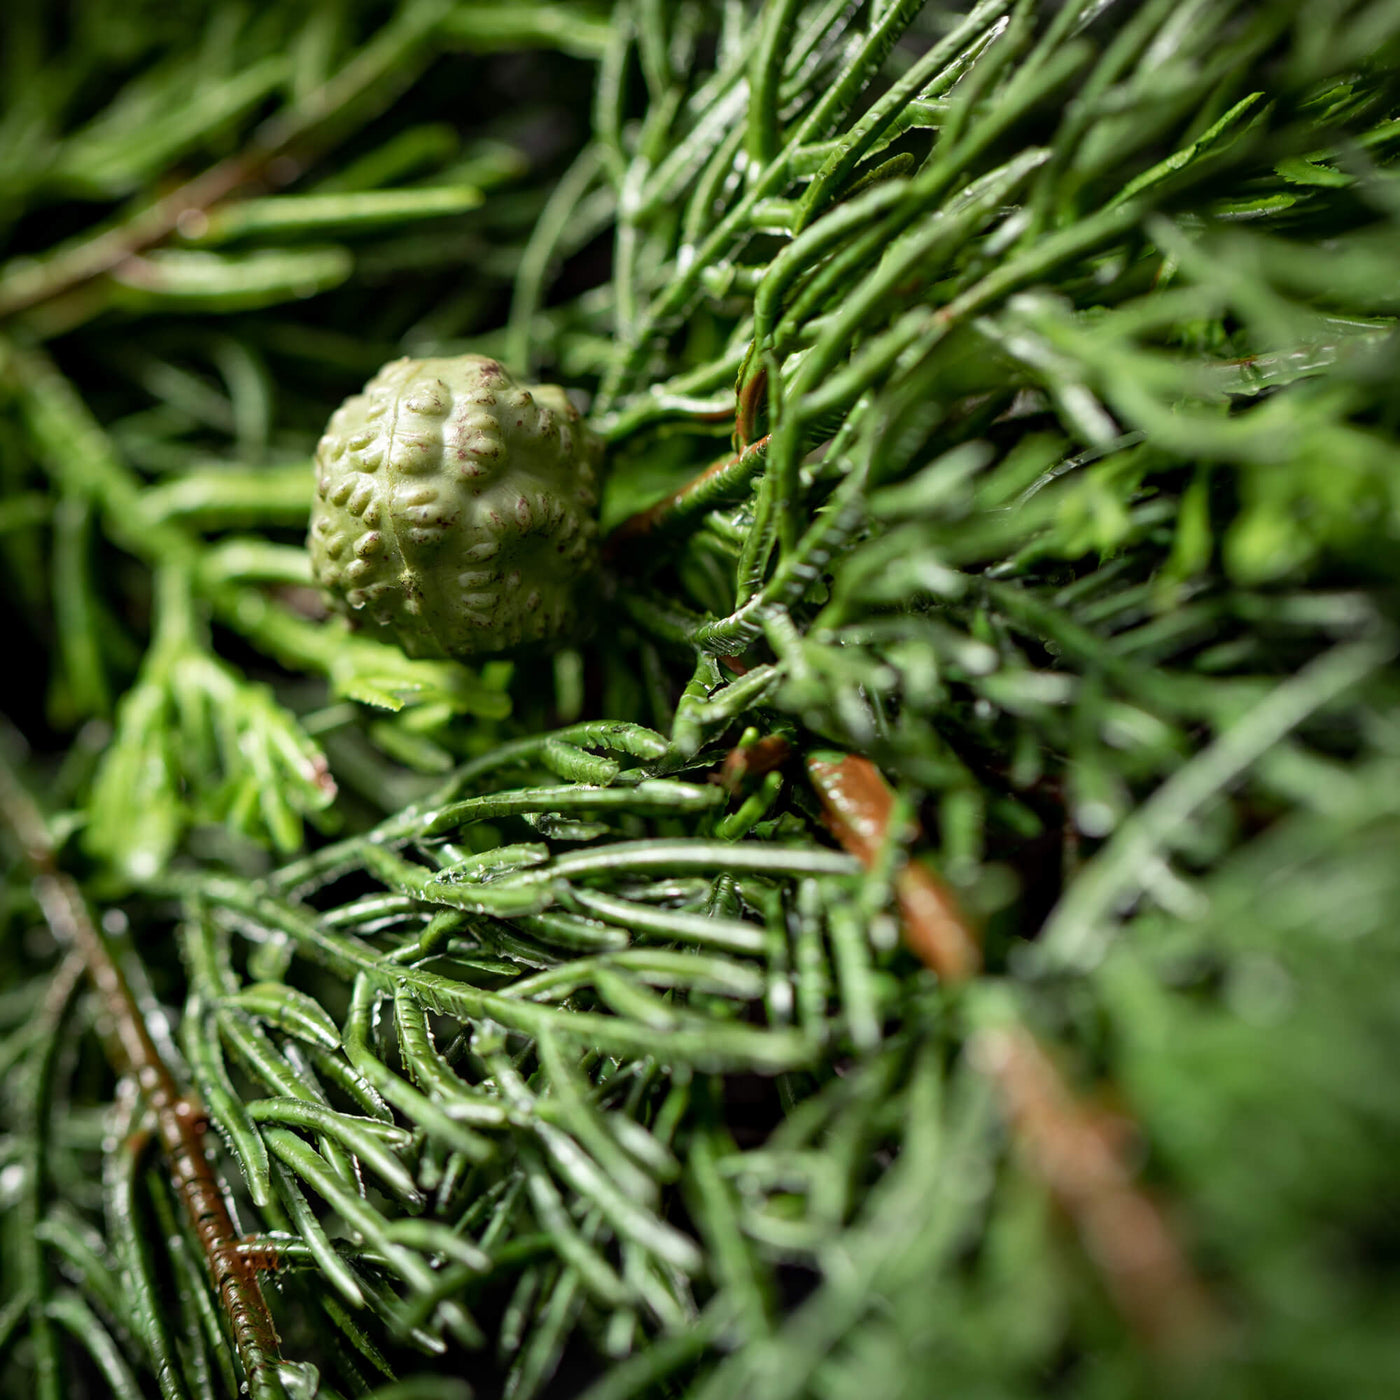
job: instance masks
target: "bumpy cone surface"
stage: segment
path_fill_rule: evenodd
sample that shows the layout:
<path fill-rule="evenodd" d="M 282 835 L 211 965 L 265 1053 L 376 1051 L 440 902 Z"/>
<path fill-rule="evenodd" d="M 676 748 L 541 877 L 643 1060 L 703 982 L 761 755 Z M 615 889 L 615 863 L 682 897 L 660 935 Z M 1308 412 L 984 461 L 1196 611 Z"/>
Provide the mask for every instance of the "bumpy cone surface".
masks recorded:
<path fill-rule="evenodd" d="M 506 652 L 570 635 L 576 630 L 587 589 L 582 581 L 596 569 L 597 443 L 560 387 L 520 385 L 492 358 L 465 355 L 452 358 L 394 361 L 337 410 L 318 446 L 316 498 L 308 541 L 315 574 L 337 602 L 366 629 L 387 631 L 412 657 L 458 657 Z"/>

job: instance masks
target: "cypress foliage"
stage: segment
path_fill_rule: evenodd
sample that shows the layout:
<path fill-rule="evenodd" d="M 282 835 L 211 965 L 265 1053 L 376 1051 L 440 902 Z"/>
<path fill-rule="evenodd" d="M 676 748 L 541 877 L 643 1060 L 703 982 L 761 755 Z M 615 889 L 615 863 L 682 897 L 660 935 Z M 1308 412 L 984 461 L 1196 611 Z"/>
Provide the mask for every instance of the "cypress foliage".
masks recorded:
<path fill-rule="evenodd" d="M 1400 340 L 1400 0 L 658 0 L 265 4 L 15 0 L 0 17 L 0 554 L 9 623 L 0 780 L 5 865 L 0 993 L 0 1392 L 76 1396 L 877 1400 L 986 1396 L 1382 1396 L 1400 1369 L 1400 1095 L 1392 1068 L 1400 1023 Z M 565 384 L 604 446 L 603 575 L 588 603 L 592 633 L 561 650 L 475 664 L 413 659 L 327 612 L 304 551 L 315 444 L 334 407 L 391 358 L 490 354 L 523 381 Z"/>

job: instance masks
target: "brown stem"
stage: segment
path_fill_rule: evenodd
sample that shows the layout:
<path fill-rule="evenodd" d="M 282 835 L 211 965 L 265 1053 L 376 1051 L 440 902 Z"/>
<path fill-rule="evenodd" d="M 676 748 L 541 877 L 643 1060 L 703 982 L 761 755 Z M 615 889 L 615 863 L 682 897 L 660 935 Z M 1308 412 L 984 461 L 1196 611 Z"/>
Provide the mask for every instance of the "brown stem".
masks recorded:
<path fill-rule="evenodd" d="M 737 453 L 712 464 L 675 491 L 652 506 L 634 514 L 613 530 L 604 545 L 605 557 L 614 558 L 620 545 L 655 532 L 705 488 L 727 474 L 746 467 L 767 451 L 771 434 L 754 441 L 754 437 L 760 401 L 768 383 L 768 372 L 765 367 L 748 380 L 739 395 L 736 407 L 733 443 Z M 746 470 L 739 473 L 747 478 Z"/>
<path fill-rule="evenodd" d="M 783 735 L 768 735 L 747 746 L 736 746 L 728 753 L 719 773 L 712 781 L 716 781 L 732 795 L 737 794 L 743 785 L 783 766 L 791 755 L 791 745 Z M 731 658 L 719 658 L 723 661 Z"/>
<path fill-rule="evenodd" d="M 923 862 L 913 858 L 895 875 L 895 890 L 907 943 L 911 950 L 943 979 L 953 981 L 973 975 L 980 966 L 980 950 L 975 936 L 952 891 Z M 894 807 L 894 794 L 877 768 L 867 759 L 854 755 L 808 760 L 808 774 L 821 801 L 825 823 L 842 846 L 869 868 L 874 867 L 887 840 Z"/>
<path fill-rule="evenodd" d="M 280 1358 L 277 1333 L 251 1263 L 243 1256 L 222 1185 L 204 1151 L 203 1136 L 208 1123 L 196 1099 L 181 1087 L 159 1053 L 129 985 L 93 921 L 76 882 L 58 868 L 49 834 L 40 812 L 5 759 L 0 756 L 0 813 L 16 836 L 33 876 L 32 888 L 43 915 L 60 947 L 78 953 L 112 1027 L 107 1052 L 116 1072 L 131 1076 L 152 1112 L 174 1186 L 201 1247 L 212 1284 L 227 1315 L 252 1396 L 271 1400 L 284 1394 L 277 1374 Z"/>
<path fill-rule="evenodd" d="M 258 180 L 272 186 L 286 185 L 301 174 L 305 161 L 340 134 L 326 129 L 340 110 L 378 85 L 382 93 L 386 80 L 396 86 L 410 80 L 416 70 L 410 56 L 437 23 L 448 4 L 443 0 L 437 6 L 419 6 L 380 32 L 387 43 L 373 42 L 344 68 L 289 109 L 261 123 L 242 152 L 221 161 L 141 209 L 116 226 L 68 244 L 52 256 L 18 272 L 12 270 L 0 285 L 0 320 L 49 300 L 105 273 L 167 238 L 191 218 L 198 230 L 201 215 L 241 187 Z"/>
<path fill-rule="evenodd" d="M 996 1087 L 1014 1138 L 1027 1166 L 1042 1179 L 1073 1226 L 1117 1306 L 1132 1327 L 1152 1345 L 1175 1355 L 1199 1353 L 1216 1329 L 1204 1292 L 1180 1249 L 1158 1204 L 1135 1185 L 1121 1149 L 1124 1134 L 1118 1121 L 1078 1100 L 1031 1032 L 1017 1026 L 979 1032 L 972 1046 L 973 1063 Z"/>
<path fill-rule="evenodd" d="M 121 224 L 76 242 L 20 273 L 11 273 L 0 286 L 0 319 L 14 315 L 112 270 L 140 252 L 164 240 L 189 218 L 202 213 L 260 174 L 275 154 L 272 150 L 241 154 L 224 160 L 155 201 Z"/>
<path fill-rule="evenodd" d="M 258 1272 L 276 1272 L 281 1269 L 283 1261 L 283 1251 L 279 1243 L 259 1236 L 245 1236 L 237 1242 L 236 1248 L 239 1258 L 243 1260 L 249 1268 Z"/>
<path fill-rule="evenodd" d="M 766 436 L 748 445 L 736 455 L 724 458 L 712 464 L 662 500 L 626 519 L 611 532 L 605 544 L 605 554 L 614 557 L 620 544 L 651 534 L 663 526 L 698 493 L 717 478 L 740 467 L 746 467 L 758 456 L 766 452 L 770 437 Z"/>
<path fill-rule="evenodd" d="M 973 1045 L 973 1063 L 996 1087 L 1018 1148 L 1074 1225 L 1085 1250 L 1129 1324 L 1151 1344 L 1173 1355 L 1198 1355 L 1217 1329 L 1208 1301 L 1156 1202 L 1135 1186 L 1122 1152 L 1123 1133 L 1108 1116 L 1079 1102 L 1030 1033 L 1019 1027 L 980 1032 Z M 894 808 L 893 794 L 879 771 L 865 758 L 851 755 L 808 761 L 808 772 L 822 802 L 826 823 L 843 847 L 871 868 L 887 841 Z M 907 946 L 943 978 L 954 981 L 977 971 L 981 953 L 950 892 L 924 865 L 912 860 L 895 879 Z"/>
<path fill-rule="evenodd" d="M 766 368 L 762 368 L 745 383 L 738 397 L 735 427 L 735 446 L 742 453 L 753 440 L 761 400 L 768 384 L 768 372 Z"/>

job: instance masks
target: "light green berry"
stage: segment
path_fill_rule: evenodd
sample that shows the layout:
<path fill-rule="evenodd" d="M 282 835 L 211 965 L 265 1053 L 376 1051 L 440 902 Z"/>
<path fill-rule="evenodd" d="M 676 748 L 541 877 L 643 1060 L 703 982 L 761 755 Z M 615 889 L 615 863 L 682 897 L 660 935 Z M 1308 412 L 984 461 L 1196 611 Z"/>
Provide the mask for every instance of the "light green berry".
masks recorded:
<path fill-rule="evenodd" d="M 459 658 L 506 653 L 566 638 L 577 631 L 598 560 L 596 515 L 600 445 L 558 386 L 521 386 L 494 360 L 481 355 L 391 362 L 333 415 L 316 451 L 317 486 L 308 544 L 316 577 L 358 625 L 393 637 L 411 657 Z"/>

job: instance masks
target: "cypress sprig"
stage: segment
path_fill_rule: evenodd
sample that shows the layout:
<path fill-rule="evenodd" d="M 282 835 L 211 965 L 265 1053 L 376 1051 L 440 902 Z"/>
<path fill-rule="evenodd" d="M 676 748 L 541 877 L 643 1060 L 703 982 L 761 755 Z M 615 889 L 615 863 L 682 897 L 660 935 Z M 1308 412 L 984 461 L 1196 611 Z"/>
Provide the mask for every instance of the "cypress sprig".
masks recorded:
<path fill-rule="evenodd" d="M 11 605 L 0 1012 L 0 1390 L 35 1395 L 558 1396 L 866 1400 L 931 1394 L 1382 1395 L 1394 1370 L 1395 996 L 1400 773 L 1395 272 L 1400 10 L 1396 0 L 921 0 L 197 6 L 171 12 L 86 0 L 61 27 L 23 4 L 0 15 L 0 553 Z M 607 452 L 592 633 L 555 653 L 463 664 L 415 659 L 327 614 L 304 553 L 315 444 L 331 411 L 388 360 L 470 354 L 568 388 Z"/>

